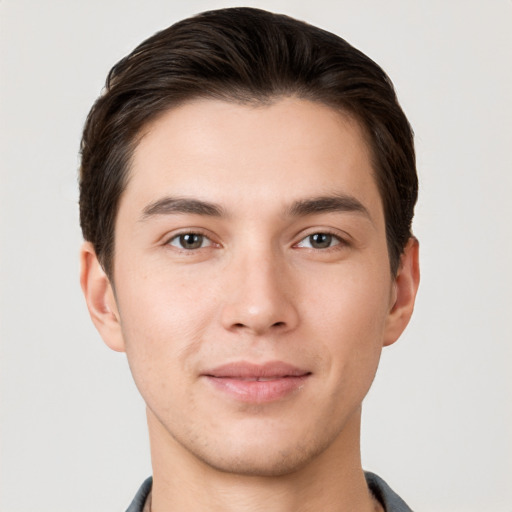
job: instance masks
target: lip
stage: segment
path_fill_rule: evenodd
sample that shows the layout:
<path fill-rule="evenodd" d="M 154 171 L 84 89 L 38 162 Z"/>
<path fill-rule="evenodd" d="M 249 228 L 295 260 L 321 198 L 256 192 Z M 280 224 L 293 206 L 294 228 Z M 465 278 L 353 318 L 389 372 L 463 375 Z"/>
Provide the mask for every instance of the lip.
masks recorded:
<path fill-rule="evenodd" d="M 201 374 L 215 389 L 228 396 L 242 402 L 262 403 L 280 400 L 300 390 L 311 375 L 310 371 L 279 361 L 275 361 L 262 364 L 255 364 L 242 361 L 219 366 L 206 371 Z"/>

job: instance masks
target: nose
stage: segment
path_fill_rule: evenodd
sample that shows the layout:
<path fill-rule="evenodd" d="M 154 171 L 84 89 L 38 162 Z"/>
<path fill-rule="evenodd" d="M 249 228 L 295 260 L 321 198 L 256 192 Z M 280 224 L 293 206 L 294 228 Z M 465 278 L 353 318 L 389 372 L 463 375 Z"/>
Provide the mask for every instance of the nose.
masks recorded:
<path fill-rule="evenodd" d="M 227 271 L 224 292 L 224 300 L 222 313 L 222 323 L 224 328 L 232 332 L 245 332 L 254 335 L 259 335 L 288 332 L 296 327 L 299 321 L 293 290 L 293 280 L 282 262 L 275 255 L 262 253 L 244 257 L 232 262 Z"/>

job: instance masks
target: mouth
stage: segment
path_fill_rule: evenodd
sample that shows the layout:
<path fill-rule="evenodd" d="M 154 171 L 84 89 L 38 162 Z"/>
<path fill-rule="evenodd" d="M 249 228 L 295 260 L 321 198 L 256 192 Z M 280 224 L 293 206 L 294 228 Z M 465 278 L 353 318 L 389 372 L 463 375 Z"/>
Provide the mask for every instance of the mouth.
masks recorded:
<path fill-rule="evenodd" d="M 312 373 L 308 371 L 283 362 L 271 362 L 263 364 L 254 364 L 246 362 L 238 362 L 220 366 L 204 372 L 201 376 L 205 378 L 214 389 L 223 395 L 242 402 L 262 403 L 280 400 L 298 392 L 302 389 Z"/>

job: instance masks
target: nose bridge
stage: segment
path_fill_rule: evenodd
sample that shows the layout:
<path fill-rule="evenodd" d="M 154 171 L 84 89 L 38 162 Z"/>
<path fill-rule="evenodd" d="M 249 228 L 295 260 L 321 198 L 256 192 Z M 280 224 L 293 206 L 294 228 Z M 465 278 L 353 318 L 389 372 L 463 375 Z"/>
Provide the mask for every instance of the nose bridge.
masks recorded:
<path fill-rule="evenodd" d="M 292 287 L 282 255 L 271 248 L 269 243 L 239 251 L 233 256 L 227 278 L 230 282 L 226 289 L 226 294 L 223 312 L 223 321 L 224 327 L 230 330 L 245 330 L 255 334 L 262 334 L 270 330 L 285 330 L 294 327 L 298 318 L 293 301 Z"/>

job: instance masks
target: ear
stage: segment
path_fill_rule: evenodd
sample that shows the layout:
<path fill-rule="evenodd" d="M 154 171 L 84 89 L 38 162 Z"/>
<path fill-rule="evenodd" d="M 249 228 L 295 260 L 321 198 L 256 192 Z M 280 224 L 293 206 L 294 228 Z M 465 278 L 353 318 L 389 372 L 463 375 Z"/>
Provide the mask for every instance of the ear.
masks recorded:
<path fill-rule="evenodd" d="M 419 262 L 419 242 L 415 237 L 411 237 L 408 242 L 401 256 L 399 268 L 392 287 L 394 287 L 392 305 L 388 316 L 383 346 L 392 345 L 400 336 L 409 322 L 413 312 L 415 301 L 420 279 Z"/>
<path fill-rule="evenodd" d="M 125 351 L 124 340 L 122 334 L 119 314 L 112 286 L 98 259 L 94 249 L 90 242 L 84 242 L 81 248 L 80 255 L 81 268 L 80 277 L 80 281 L 82 289 L 92 321 L 106 344 L 112 349 L 116 351 Z"/>

